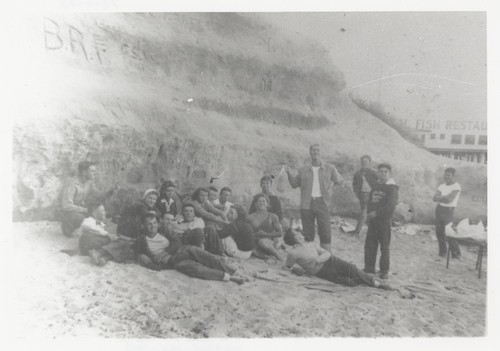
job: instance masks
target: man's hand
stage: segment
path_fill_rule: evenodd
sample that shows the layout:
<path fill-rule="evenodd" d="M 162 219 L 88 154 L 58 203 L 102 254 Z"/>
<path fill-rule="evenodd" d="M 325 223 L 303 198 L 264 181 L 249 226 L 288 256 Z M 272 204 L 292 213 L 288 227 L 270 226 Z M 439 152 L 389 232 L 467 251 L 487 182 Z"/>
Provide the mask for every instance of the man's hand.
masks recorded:
<path fill-rule="evenodd" d="M 375 218 L 376 216 L 376 211 L 373 211 L 367 214 L 367 219 L 370 220 Z"/>

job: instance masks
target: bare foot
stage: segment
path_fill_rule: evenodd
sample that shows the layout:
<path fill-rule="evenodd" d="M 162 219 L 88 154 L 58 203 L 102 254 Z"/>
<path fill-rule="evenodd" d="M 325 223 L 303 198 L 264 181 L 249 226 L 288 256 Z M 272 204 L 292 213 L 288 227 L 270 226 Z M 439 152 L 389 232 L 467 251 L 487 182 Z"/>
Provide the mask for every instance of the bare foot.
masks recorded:
<path fill-rule="evenodd" d="M 101 258 L 99 254 L 96 250 L 90 250 L 89 252 L 89 256 L 91 260 L 91 263 L 99 267 L 100 259 Z"/>

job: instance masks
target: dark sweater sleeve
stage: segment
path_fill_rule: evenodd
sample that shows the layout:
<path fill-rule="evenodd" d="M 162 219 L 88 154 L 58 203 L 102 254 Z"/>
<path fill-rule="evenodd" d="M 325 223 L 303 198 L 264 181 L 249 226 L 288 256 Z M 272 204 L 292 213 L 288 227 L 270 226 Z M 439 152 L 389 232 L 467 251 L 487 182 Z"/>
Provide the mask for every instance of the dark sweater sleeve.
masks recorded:
<path fill-rule="evenodd" d="M 358 171 L 354 173 L 353 180 L 353 191 L 355 195 L 359 198 L 360 195 L 359 195 L 362 184 L 360 174 L 362 174 Z"/>
<path fill-rule="evenodd" d="M 391 186 L 387 188 L 386 198 L 384 201 L 384 205 L 379 207 L 376 211 L 376 217 L 379 219 L 389 219 L 393 216 L 398 200 L 398 190 L 397 186 Z"/>
<path fill-rule="evenodd" d="M 255 211 L 256 213 L 256 197 L 254 196 L 252 200 L 252 202 L 250 206 L 249 213 L 250 214 L 254 213 Z"/>
<path fill-rule="evenodd" d="M 277 215 L 280 222 L 283 220 L 283 212 L 281 203 L 280 199 L 276 196 L 275 197 L 275 214 Z"/>

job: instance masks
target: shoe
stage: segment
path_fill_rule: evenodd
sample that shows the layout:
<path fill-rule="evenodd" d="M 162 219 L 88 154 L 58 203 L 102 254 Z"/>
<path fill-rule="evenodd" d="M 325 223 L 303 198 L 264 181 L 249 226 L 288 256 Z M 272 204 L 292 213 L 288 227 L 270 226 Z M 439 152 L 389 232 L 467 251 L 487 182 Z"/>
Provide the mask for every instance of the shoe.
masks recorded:
<path fill-rule="evenodd" d="M 388 278 L 388 273 L 380 273 L 379 278 L 382 280 L 387 280 Z"/>
<path fill-rule="evenodd" d="M 363 267 L 363 271 L 368 274 L 375 274 L 375 271 L 370 269 L 364 268 Z"/>
<path fill-rule="evenodd" d="M 455 259 L 460 260 L 461 259 L 461 255 L 457 255 L 453 256 L 452 254 L 452 259 Z"/>

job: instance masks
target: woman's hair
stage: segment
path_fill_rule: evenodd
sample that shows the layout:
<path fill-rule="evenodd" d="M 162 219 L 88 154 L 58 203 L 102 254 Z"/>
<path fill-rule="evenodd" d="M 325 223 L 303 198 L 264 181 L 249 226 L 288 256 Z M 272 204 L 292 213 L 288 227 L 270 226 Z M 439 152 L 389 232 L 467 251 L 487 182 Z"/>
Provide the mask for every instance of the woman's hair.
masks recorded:
<path fill-rule="evenodd" d="M 201 188 L 197 188 L 194 192 L 192 196 L 192 199 L 198 201 L 199 201 L 200 192 L 203 192 L 201 191 L 208 193 L 208 189 L 207 188 L 199 187 Z"/>
<path fill-rule="evenodd" d="M 87 210 L 88 215 L 90 215 L 91 216 L 96 209 L 102 205 L 103 207 L 104 205 L 103 201 L 100 201 L 100 199 L 90 199 L 90 201 L 88 201 Z"/>
<path fill-rule="evenodd" d="M 255 195 L 255 204 L 260 198 L 264 197 L 267 202 L 269 206 L 270 201 L 268 196 L 266 194 L 262 193 L 257 193 L 259 194 Z"/>
<path fill-rule="evenodd" d="M 175 189 L 176 185 L 171 181 L 167 180 L 161 185 L 160 190 L 160 197 L 164 198 L 165 196 L 166 198 L 166 189 L 170 187 L 174 187 Z"/>
<path fill-rule="evenodd" d="M 237 217 L 238 215 L 237 221 L 246 221 L 247 219 L 247 214 L 244 208 L 240 205 L 233 205 L 229 208 L 232 209 L 234 208 L 237 212 Z"/>

